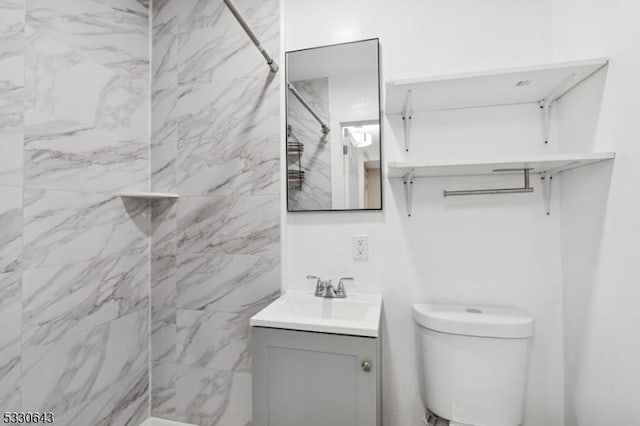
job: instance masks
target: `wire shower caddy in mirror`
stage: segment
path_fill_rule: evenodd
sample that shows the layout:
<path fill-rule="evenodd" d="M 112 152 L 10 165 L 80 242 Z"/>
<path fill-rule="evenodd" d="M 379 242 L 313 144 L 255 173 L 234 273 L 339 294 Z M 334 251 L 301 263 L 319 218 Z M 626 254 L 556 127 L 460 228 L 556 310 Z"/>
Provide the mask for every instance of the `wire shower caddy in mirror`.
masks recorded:
<path fill-rule="evenodd" d="M 302 190 L 302 186 L 304 181 L 305 172 L 302 169 L 302 155 L 304 151 L 304 145 L 295 135 L 291 125 L 287 125 L 287 182 L 289 190 Z"/>

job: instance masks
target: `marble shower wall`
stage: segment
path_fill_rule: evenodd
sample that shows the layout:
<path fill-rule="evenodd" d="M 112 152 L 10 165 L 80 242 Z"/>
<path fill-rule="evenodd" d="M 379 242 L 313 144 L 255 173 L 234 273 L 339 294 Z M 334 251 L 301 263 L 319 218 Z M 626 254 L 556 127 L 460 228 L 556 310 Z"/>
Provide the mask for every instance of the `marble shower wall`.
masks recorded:
<path fill-rule="evenodd" d="M 149 3 L 145 0 L 19 0 L 0 0 L 0 277 L 0 405 L 4 410 L 55 411 L 59 423 L 67 425 L 138 425 L 148 414 L 149 346 L 152 350 L 153 414 L 200 424 L 236 425 L 250 422 L 249 317 L 277 296 L 279 289 L 279 84 L 221 1 L 185 0 L 158 0 L 153 3 L 153 63 L 149 65 Z M 268 50 L 277 57 L 279 45 L 279 1 L 237 1 Z M 151 186 L 155 190 L 180 192 L 178 203 L 123 200 L 117 194 L 123 190 L 146 190 Z M 151 302 L 152 323 L 149 337 L 148 310 Z M 149 135 L 149 107 L 153 118 Z"/>
<path fill-rule="evenodd" d="M 149 375 L 149 253 L 150 211 L 147 203 L 124 201 L 117 195 L 121 190 L 147 190 L 149 183 L 149 4 L 141 0 L 0 0 L 0 408 L 4 411 L 54 411 L 59 425 L 137 425 L 148 415 Z"/>
<path fill-rule="evenodd" d="M 236 426 L 249 424 L 251 419 L 251 383 L 249 349 L 249 317 L 278 296 L 280 287 L 280 201 L 279 197 L 280 159 L 279 82 L 221 0 L 154 0 L 153 5 L 151 184 L 153 190 L 180 193 L 178 202 L 154 202 L 152 208 L 151 288 L 152 312 L 152 415 L 202 425 Z M 236 0 L 237 4 L 267 50 L 277 58 L 279 54 L 279 0 Z"/>
<path fill-rule="evenodd" d="M 332 209 L 331 161 L 330 136 L 322 133 L 320 125 L 304 106 L 291 92 L 287 90 L 287 125 L 291 126 L 292 132 L 304 146 L 304 151 L 299 162 L 305 174 L 305 179 L 300 189 L 289 189 L 288 194 L 289 210 L 328 210 Z M 329 78 L 321 78 L 319 79 L 303 80 L 291 82 L 302 96 L 312 107 L 325 123 L 330 123 Z M 288 168 L 297 169 L 298 162 L 290 158 Z"/>

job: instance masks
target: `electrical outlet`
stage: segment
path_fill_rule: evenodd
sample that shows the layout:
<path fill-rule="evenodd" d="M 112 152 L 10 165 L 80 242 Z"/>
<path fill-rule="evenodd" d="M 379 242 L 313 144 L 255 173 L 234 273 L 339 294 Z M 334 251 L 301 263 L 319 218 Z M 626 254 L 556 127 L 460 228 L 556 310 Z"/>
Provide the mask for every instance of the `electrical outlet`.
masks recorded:
<path fill-rule="evenodd" d="M 353 258 L 356 260 L 368 260 L 368 235 L 353 235 Z"/>

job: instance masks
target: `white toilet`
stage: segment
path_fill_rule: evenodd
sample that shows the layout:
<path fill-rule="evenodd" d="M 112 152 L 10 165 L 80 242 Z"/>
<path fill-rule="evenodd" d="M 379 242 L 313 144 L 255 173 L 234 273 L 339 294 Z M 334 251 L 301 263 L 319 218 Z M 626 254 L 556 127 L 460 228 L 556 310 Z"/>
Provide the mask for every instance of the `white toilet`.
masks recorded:
<path fill-rule="evenodd" d="M 418 345 L 420 360 L 420 385 L 422 399 L 427 409 L 441 418 L 448 420 L 451 426 L 517 426 L 523 422 L 523 406 L 531 339 L 533 334 L 534 320 L 532 316 L 520 310 L 501 307 L 440 304 L 414 304 L 413 317 L 417 325 Z"/>

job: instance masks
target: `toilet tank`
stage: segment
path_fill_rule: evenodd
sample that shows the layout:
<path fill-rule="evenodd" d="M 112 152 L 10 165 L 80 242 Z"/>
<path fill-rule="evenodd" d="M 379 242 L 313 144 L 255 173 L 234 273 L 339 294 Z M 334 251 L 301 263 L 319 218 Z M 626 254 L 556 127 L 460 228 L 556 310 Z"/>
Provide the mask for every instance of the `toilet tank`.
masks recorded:
<path fill-rule="evenodd" d="M 451 421 L 476 426 L 516 426 L 522 424 L 524 411 L 524 399 L 531 339 L 533 335 L 534 318 L 525 312 L 511 308 L 488 306 L 477 306 L 442 304 L 417 304 L 412 306 L 418 340 L 421 396 L 426 407 L 439 416 Z"/>

